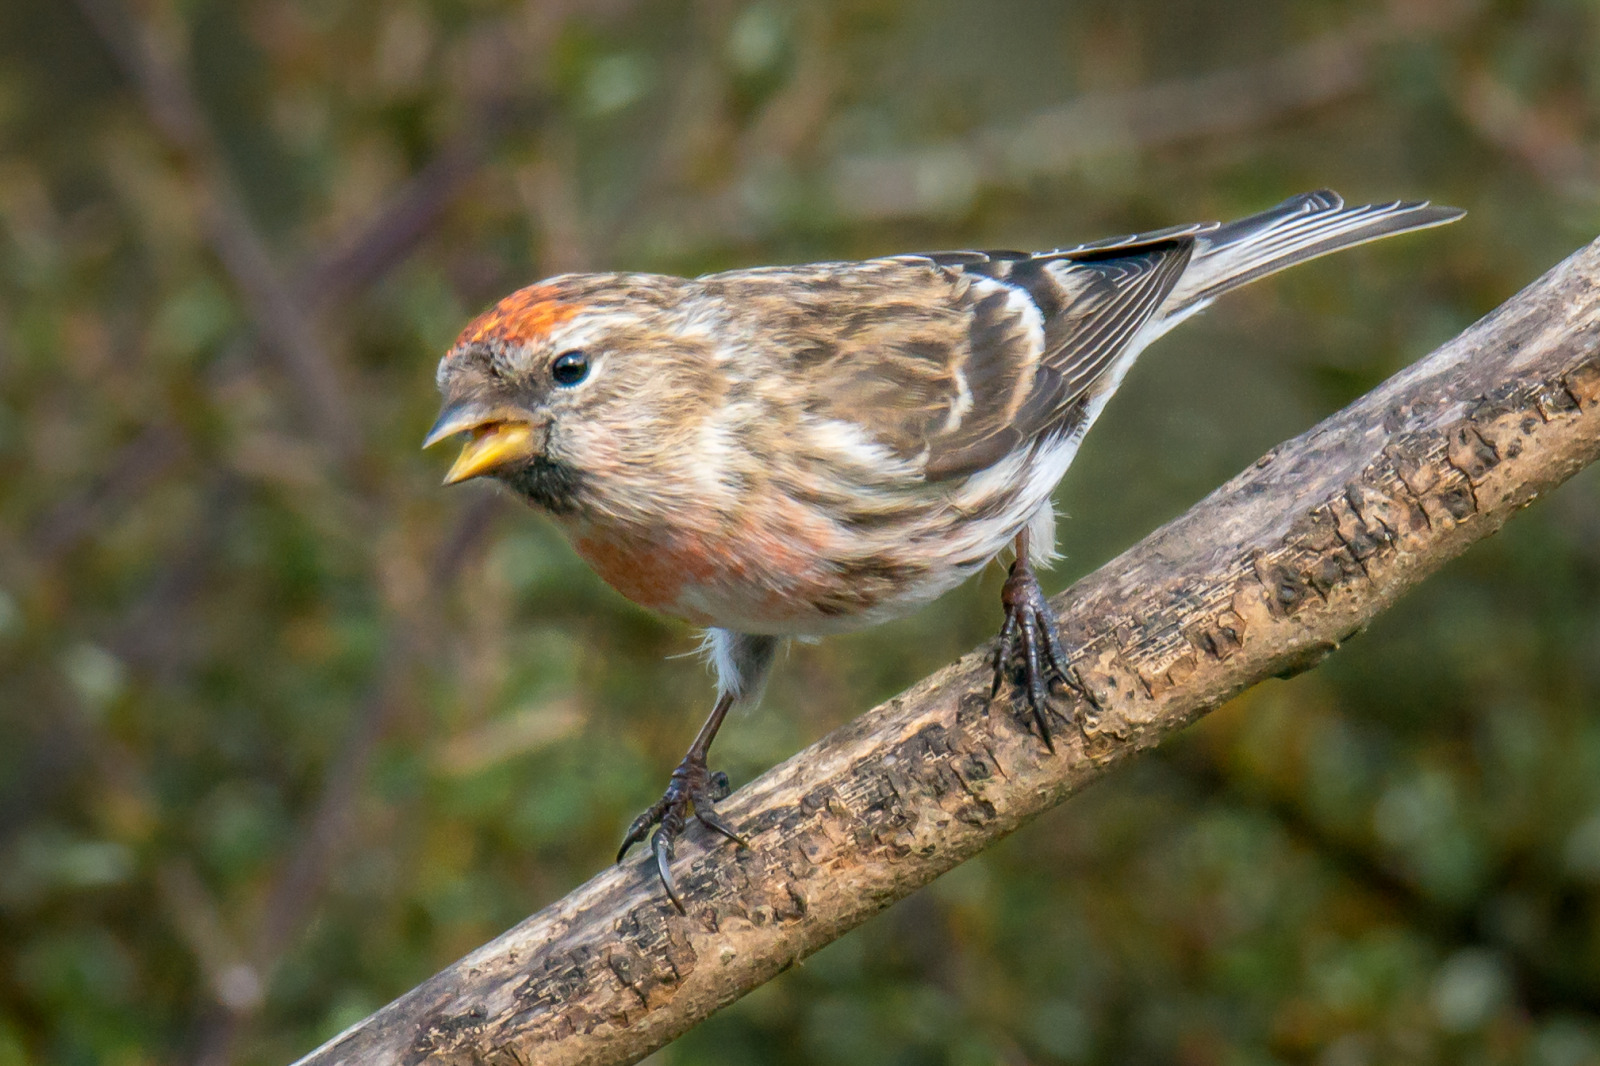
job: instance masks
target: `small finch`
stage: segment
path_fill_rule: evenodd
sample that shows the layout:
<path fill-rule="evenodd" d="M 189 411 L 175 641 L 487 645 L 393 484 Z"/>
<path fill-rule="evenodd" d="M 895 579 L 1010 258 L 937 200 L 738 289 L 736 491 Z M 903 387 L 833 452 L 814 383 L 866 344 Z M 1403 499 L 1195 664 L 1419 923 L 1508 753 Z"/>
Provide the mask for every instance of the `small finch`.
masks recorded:
<path fill-rule="evenodd" d="M 1231 224 L 1198 223 L 1041 253 L 967 251 L 727 272 L 693 279 L 628 273 L 562 275 L 516 292 L 470 323 L 438 367 L 444 408 L 425 443 L 471 434 L 445 482 L 490 475 L 553 519 L 583 558 L 620 593 L 648 608 L 706 627 L 720 695 L 660 800 L 632 822 L 617 860 L 649 833 L 660 878 L 674 905 L 683 908 L 669 865 L 689 817 L 743 845 L 714 808 L 729 786 L 706 762 L 712 740 L 733 704 L 758 698 L 780 640 L 850 631 L 908 613 L 952 588 L 1011 547 L 991 699 L 1016 664 L 1021 696 L 1044 744 L 1054 750 L 1045 714 L 1051 681 L 1069 684 L 1068 661 L 1033 569 L 1053 557 L 1052 493 L 1096 418 L 1146 345 L 1235 286 L 1339 249 L 1457 219 L 1463 212 L 1418 201 L 1349 207 L 1332 191 L 1317 191 Z"/>

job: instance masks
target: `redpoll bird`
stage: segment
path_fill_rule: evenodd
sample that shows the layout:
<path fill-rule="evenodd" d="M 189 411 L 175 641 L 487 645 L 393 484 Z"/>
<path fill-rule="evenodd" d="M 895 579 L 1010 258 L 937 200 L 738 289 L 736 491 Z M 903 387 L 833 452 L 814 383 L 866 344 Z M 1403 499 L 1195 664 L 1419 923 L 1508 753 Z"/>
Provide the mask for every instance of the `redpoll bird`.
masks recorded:
<path fill-rule="evenodd" d="M 742 844 L 714 809 L 727 781 L 707 768 L 708 748 L 732 704 L 757 697 L 781 639 L 853 630 L 906 614 L 963 581 L 1010 546 L 1016 555 L 1003 590 L 1004 622 L 995 655 L 995 692 L 1014 658 L 1032 723 L 1050 746 L 1045 710 L 1051 680 L 1069 683 L 1067 662 L 1033 568 L 1049 558 L 1055 541 L 1051 496 L 1090 426 L 1145 346 L 1231 288 L 1329 252 L 1459 218 L 1462 212 L 1421 202 L 1346 207 L 1335 193 L 1320 190 L 1231 224 L 1192 224 L 1045 253 L 959 252 L 735 271 L 692 279 L 640 274 L 562 275 L 514 293 L 469 324 L 438 368 L 445 406 L 426 443 L 471 434 L 445 482 L 490 475 L 549 515 L 603 579 L 641 605 L 706 627 L 720 695 L 661 799 L 631 825 L 618 858 L 656 826 L 651 845 L 667 894 L 682 909 L 668 864 L 689 816 Z"/>

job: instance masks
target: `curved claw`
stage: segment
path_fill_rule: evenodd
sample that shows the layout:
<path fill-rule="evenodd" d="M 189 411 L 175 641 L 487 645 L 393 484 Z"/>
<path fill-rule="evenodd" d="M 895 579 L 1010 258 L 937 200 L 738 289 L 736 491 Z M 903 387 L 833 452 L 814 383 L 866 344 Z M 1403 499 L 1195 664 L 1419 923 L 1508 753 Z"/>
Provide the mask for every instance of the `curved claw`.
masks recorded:
<path fill-rule="evenodd" d="M 998 693 L 1005 676 L 1005 667 L 1015 649 L 1019 625 L 1017 615 L 1008 610 L 999 635 L 993 662 L 993 680 L 989 697 L 991 703 Z"/>
<path fill-rule="evenodd" d="M 1002 602 L 1006 612 L 993 659 L 994 676 L 990 694 L 991 701 L 996 697 L 1006 676 L 1006 668 L 1016 653 L 1021 652 L 1023 672 L 1023 694 L 1046 749 L 1054 755 L 1056 749 L 1046 713 L 1050 681 L 1058 680 L 1068 687 L 1073 685 L 1065 654 L 1056 631 L 1054 617 L 1023 552 L 1014 564 L 1002 590 Z"/>
<path fill-rule="evenodd" d="M 678 887 L 670 872 L 670 863 L 675 853 L 674 843 L 686 826 L 691 811 L 698 822 L 742 847 L 749 847 L 748 842 L 730 827 L 715 811 L 714 803 L 730 794 L 730 785 L 726 773 L 708 771 L 702 755 L 686 757 L 674 772 L 663 796 L 632 822 L 617 855 L 620 863 L 632 845 L 643 840 L 652 826 L 657 826 L 651 838 L 651 848 L 660 880 L 674 906 L 682 913 L 686 913 Z"/>
<path fill-rule="evenodd" d="M 695 809 L 695 817 L 700 823 L 724 836 L 742 848 L 749 848 L 748 841 L 737 833 L 730 827 L 708 806 L 696 802 Z"/>
<path fill-rule="evenodd" d="M 617 854 L 616 862 L 620 864 L 631 847 L 635 844 L 643 841 L 651 826 L 662 820 L 668 797 L 663 797 L 640 815 L 631 823 Z"/>
<path fill-rule="evenodd" d="M 1040 618 L 1030 604 L 1023 609 L 1020 626 L 1022 635 L 1021 643 L 1024 656 L 1026 686 L 1028 702 L 1045 747 L 1052 754 L 1056 753 L 1053 739 L 1044 710 L 1049 698 L 1048 690 L 1040 669 L 1039 640 Z"/>
<path fill-rule="evenodd" d="M 675 882 L 670 871 L 670 861 L 675 855 L 671 836 L 665 832 L 666 825 L 664 824 L 656 830 L 652 838 L 652 850 L 654 854 L 659 876 L 670 900 L 679 912 L 686 914 L 686 910 L 679 895 Z"/>

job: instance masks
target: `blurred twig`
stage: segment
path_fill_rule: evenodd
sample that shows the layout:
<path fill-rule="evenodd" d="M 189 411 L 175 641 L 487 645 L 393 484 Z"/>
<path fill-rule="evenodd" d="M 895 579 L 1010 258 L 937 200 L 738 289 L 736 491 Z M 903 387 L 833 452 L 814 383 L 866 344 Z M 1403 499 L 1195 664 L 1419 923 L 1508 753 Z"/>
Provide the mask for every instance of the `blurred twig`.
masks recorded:
<path fill-rule="evenodd" d="M 763 172 L 794 163 L 806 142 L 814 138 L 825 124 L 837 85 L 831 23 L 822 10 L 806 7 L 797 14 L 799 30 L 794 71 L 746 128 L 734 135 L 726 86 L 721 82 L 715 50 L 707 49 L 678 82 L 678 88 L 665 113 L 652 167 L 647 168 L 627 199 L 597 225 L 599 254 L 603 256 L 639 218 L 683 214 L 698 220 L 697 225 L 726 239 L 746 234 L 750 228 L 749 183 L 769 176 Z M 729 159 L 717 183 L 722 193 L 667 207 L 707 165 L 707 157 Z M 726 33 L 729 13 L 723 4 L 703 4 L 698 12 L 704 33 L 713 39 Z"/>
<path fill-rule="evenodd" d="M 382 276 L 397 263 L 403 261 L 478 173 L 489 147 L 502 129 L 507 108 L 498 105 L 485 108 L 484 114 L 468 121 L 468 128 L 448 141 L 371 219 L 306 270 L 295 290 L 299 301 L 324 310 L 339 305 Z"/>
<path fill-rule="evenodd" d="M 248 215 L 188 79 L 186 43 L 180 20 L 162 5 L 154 5 L 145 18 L 132 19 L 116 0 L 75 0 L 139 92 L 150 117 L 190 177 L 198 210 L 213 251 L 243 296 L 272 353 L 305 402 L 311 432 L 324 443 L 335 460 L 349 461 L 361 450 L 354 416 L 331 350 L 324 343 L 302 303 L 280 277 L 265 242 Z"/>
<path fill-rule="evenodd" d="M 172 551 L 137 602 L 125 612 L 106 643 L 126 663 L 157 679 L 175 673 L 196 651 L 192 637 L 193 623 L 189 609 L 206 588 L 219 552 L 224 548 L 228 527 L 242 497 L 242 487 L 231 471 L 215 471 L 202 492 L 197 518 L 190 527 L 192 534 L 178 551 Z"/>
<path fill-rule="evenodd" d="M 981 186 L 1012 187 L 1041 176 L 1066 173 L 1093 159 L 1206 139 L 1267 125 L 1357 93 L 1370 83 L 1375 48 L 1392 32 L 1387 21 L 1334 33 L 1260 63 L 1126 91 L 1081 96 L 1064 105 L 1039 112 L 1019 124 L 978 130 L 965 138 L 905 153 L 849 156 L 835 161 L 830 182 L 835 204 L 846 217 L 878 219 L 962 208 Z"/>
<path fill-rule="evenodd" d="M 1087 94 L 1016 122 L 980 128 L 965 136 L 904 151 L 842 154 L 824 164 L 823 183 L 833 210 L 843 219 L 860 221 L 956 214 L 968 208 L 984 188 L 1017 188 L 1038 178 L 1064 174 L 1109 155 L 1138 153 L 1230 135 L 1274 124 L 1367 90 L 1373 81 L 1380 52 L 1387 44 L 1450 24 L 1469 7 L 1469 0 L 1446 0 L 1419 14 L 1398 0 L 1389 11 L 1257 63 L 1123 91 Z M 794 78 L 740 143 L 741 177 L 776 153 L 791 152 L 821 124 L 834 84 L 825 20 L 808 18 Z M 750 209 L 749 190 L 730 180 L 721 194 L 678 204 L 676 210 L 690 228 L 725 239 L 754 237 L 773 221 Z"/>
<path fill-rule="evenodd" d="M 189 454 L 188 442 L 176 428 L 170 425 L 153 425 L 118 450 L 106 466 L 104 473 L 82 490 L 57 503 L 36 522 L 27 538 L 31 564 L 37 568 L 45 568 L 80 545 L 128 502 L 155 484 Z"/>
<path fill-rule="evenodd" d="M 1458 92 L 1451 94 L 1468 125 L 1483 139 L 1519 161 L 1557 192 L 1567 196 L 1593 196 L 1600 187 L 1600 153 L 1583 144 L 1573 116 L 1565 117 L 1529 106 L 1509 87 L 1480 68 L 1467 73 Z"/>
<path fill-rule="evenodd" d="M 231 1060 L 233 1046 L 242 1029 L 260 1008 L 265 995 L 235 995 L 242 988 L 264 989 L 311 914 L 333 858 L 347 834 L 365 784 L 367 769 L 385 730 L 404 701 L 412 678 L 410 668 L 426 645 L 441 603 L 458 574 L 487 536 L 496 514 L 506 503 L 498 494 L 486 493 L 469 506 L 436 551 L 430 570 L 427 593 L 393 624 L 366 695 L 353 715 L 340 749 L 327 766 L 314 808 L 296 835 L 296 845 L 270 886 L 250 951 L 225 969 L 227 981 L 212 987 L 223 991 L 203 1013 L 192 1042 L 194 1066 L 222 1066 Z"/>
<path fill-rule="evenodd" d="M 200 967 L 213 998 L 226 1009 L 242 1012 L 255 1010 L 263 998 L 264 990 L 258 973 L 246 960 L 243 952 L 225 923 L 215 900 L 191 864 L 181 860 L 173 860 L 156 872 L 158 894 L 165 906 L 169 921 L 180 933 Z"/>

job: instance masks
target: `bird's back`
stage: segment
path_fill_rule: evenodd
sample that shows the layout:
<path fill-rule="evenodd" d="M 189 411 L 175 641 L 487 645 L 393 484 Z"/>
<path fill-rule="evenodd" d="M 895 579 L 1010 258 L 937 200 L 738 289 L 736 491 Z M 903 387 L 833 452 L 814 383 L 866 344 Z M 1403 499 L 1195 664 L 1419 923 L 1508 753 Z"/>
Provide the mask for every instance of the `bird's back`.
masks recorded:
<path fill-rule="evenodd" d="M 756 398 L 747 408 L 750 484 L 787 528 L 807 530 L 805 579 L 776 571 L 725 582 L 700 612 L 747 632 L 820 633 L 874 623 L 942 593 L 1002 550 L 1023 526 L 1033 526 L 1040 555 L 1054 545 L 1049 498 L 1090 425 L 1145 345 L 1228 289 L 1317 256 L 1385 236 L 1451 221 L 1461 212 L 1416 202 L 1346 207 L 1336 194 L 1324 191 L 1300 195 L 1268 211 L 1226 225 L 1199 223 L 1039 253 L 965 251 L 727 272 L 698 279 L 694 288 L 722 311 L 717 325 L 736 393 Z M 783 618 L 763 627 L 759 601 L 784 604 Z M 753 543 L 728 546 L 743 559 L 762 555 Z"/>

